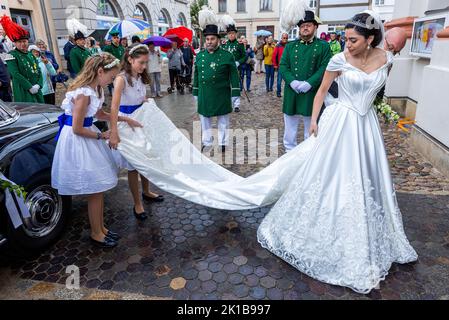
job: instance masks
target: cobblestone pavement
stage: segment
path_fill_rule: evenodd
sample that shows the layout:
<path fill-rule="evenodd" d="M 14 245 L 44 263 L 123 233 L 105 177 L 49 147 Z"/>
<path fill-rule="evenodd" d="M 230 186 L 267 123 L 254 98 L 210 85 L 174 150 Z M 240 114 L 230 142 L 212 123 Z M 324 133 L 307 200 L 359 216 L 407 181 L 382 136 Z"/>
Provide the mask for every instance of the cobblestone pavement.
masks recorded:
<path fill-rule="evenodd" d="M 419 262 L 406 265 L 393 265 L 389 274 L 378 290 L 374 290 L 368 295 L 357 294 L 348 289 L 321 283 L 301 273 L 260 246 L 256 239 L 257 227 L 270 208 L 231 212 L 203 207 L 165 193 L 166 202 L 147 205 L 147 210 L 153 214 L 145 223 L 137 222 L 132 213 L 132 202 L 125 175 L 121 175 L 118 187 L 105 195 L 105 218 L 108 226 L 122 235 L 119 246 L 111 250 L 93 248 L 88 241 L 89 233 L 86 202 L 81 198 L 74 198 L 74 215 L 64 235 L 55 245 L 34 259 L 26 261 L 12 261 L 6 258 L 0 259 L 0 298 L 95 299 L 295 299 L 449 299 L 449 179 L 438 172 L 408 144 L 408 135 L 393 128 L 384 126 L 384 135 L 407 235 L 419 256 Z M 254 75 L 254 90 L 249 94 L 251 104 L 242 98 L 242 113 L 232 115 L 231 127 L 244 129 L 253 128 L 279 128 L 279 154 L 283 153 L 282 142 L 283 124 L 280 99 L 271 93 L 265 93 L 263 75 Z M 168 114 L 177 113 L 176 126 L 192 131 L 192 121 L 198 120 L 198 116 L 190 111 L 182 118 L 184 107 L 193 101 L 192 97 L 179 98 L 179 104 L 175 106 L 166 103 L 167 99 L 175 99 L 173 95 L 157 101 Z M 74 264 L 80 268 L 80 290 L 69 290 L 64 287 L 67 276 L 65 267 Z M 264 165 L 252 164 L 224 165 L 244 177 L 256 172 Z"/>

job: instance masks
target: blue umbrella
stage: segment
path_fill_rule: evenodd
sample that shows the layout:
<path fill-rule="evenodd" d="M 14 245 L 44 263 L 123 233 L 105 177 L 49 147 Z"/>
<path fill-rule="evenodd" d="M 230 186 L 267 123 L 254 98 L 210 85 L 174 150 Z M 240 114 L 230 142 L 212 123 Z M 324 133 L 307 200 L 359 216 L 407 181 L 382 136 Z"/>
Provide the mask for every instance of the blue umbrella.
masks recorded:
<path fill-rule="evenodd" d="M 270 36 L 273 34 L 269 31 L 265 30 L 259 30 L 255 32 L 254 35 L 257 36 Z"/>
<path fill-rule="evenodd" d="M 151 42 L 156 46 L 165 47 L 170 47 L 172 43 L 172 41 L 164 37 L 160 36 L 152 36 L 142 42 L 145 44 L 147 44 Z"/>
<path fill-rule="evenodd" d="M 119 33 L 119 37 L 122 38 L 130 36 L 140 32 L 151 27 L 151 26 L 148 22 L 138 19 L 129 18 L 127 19 L 122 21 L 114 25 L 109 29 L 105 38 L 106 40 L 110 40 L 112 38 L 110 35 L 111 32 L 117 32 Z"/>

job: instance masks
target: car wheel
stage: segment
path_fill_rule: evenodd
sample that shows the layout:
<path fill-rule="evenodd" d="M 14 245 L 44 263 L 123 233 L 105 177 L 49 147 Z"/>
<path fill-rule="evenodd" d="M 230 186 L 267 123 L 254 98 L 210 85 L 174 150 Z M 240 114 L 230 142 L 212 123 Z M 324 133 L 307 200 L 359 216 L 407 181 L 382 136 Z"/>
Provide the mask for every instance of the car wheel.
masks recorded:
<path fill-rule="evenodd" d="M 71 197 L 59 195 L 56 190 L 51 187 L 51 183 L 50 172 L 45 172 L 33 177 L 24 187 L 27 192 L 25 202 L 31 214 L 31 219 L 15 230 L 10 222 L 8 235 L 10 246 L 21 249 L 25 254 L 38 252 L 44 249 L 54 242 L 62 233 L 70 215 L 71 211 Z"/>

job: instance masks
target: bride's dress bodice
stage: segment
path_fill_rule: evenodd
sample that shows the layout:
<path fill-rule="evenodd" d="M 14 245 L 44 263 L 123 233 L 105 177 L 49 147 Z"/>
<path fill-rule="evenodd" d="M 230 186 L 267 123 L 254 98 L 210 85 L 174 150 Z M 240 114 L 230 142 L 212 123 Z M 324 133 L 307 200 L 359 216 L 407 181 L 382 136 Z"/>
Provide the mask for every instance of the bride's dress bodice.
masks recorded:
<path fill-rule="evenodd" d="M 368 74 L 347 62 L 344 52 L 341 52 L 332 58 L 327 68 L 328 71 L 338 71 L 342 73 L 337 79 L 339 90 L 339 96 L 336 102 L 343 106 L 351 109 L 362 116 L 366 115 L 371 108 L 378 92 L 385 84 L 388 74 L 388 67 L 391 65 L 392 57 L 391 53 L 387 53 L 387 63 L 376 70 Z"/>

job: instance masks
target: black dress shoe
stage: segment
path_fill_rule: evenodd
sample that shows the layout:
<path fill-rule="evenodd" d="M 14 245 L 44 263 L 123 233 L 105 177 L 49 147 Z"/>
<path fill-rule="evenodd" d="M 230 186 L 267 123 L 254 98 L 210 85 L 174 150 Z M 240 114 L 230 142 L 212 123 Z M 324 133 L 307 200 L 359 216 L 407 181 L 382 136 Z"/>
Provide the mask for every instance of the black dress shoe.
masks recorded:
<path fill-rule="evenodd" d="M 136 219 L 142 221 L 146 220 L 148 217 L 145 211 L 142 213 L 138 214 L 135 209 L 135 207 L 133 207 L 133 213 Z"/>
<path fill-rule="evenodd" d="M 107 237 L 105 237 L 103 241 L 99 241 L 95 240 L 92 238 L 90 238 L 91 243 L 96 246 L 102 248 L 112 248 L 116 246 L 117 246 L 118 242 L 117 241 Z"/>
<path fill-rule="evenodd" d="M 239 106 L 238 108 L 237 106 L 234 110 L 234 112 L 238 113 L 239 112 L 240 112 Z"/>
<path fill-rule="evenodd" d="M 121 236 L 117 233 L 110 230 L 108 230 L 108 234 L 107 232 L 106 237 L 107 237 L 113 240 L 117 241 L 121 239 Z"/>
<path fill-rule="evenodd" d="M 163 195 L 159 195 L 156 197 L 152 197 L 148 196 L 143 193 L 142 192 L 142 197 L 145 201 L 156 202 L 160 202 L 164 201 L 164 197 Z"/>

